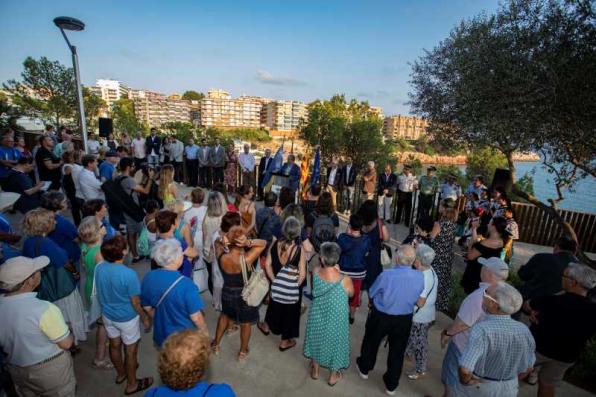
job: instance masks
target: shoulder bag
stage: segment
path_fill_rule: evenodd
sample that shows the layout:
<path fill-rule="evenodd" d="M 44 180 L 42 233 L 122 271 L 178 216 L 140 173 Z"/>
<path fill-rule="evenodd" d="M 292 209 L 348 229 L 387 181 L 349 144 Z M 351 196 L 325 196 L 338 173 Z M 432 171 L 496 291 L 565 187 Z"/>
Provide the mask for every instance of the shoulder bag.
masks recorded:
<path fill-rule="evenodd" d="M 242 297 L 248 306 L 255 307 L 259 306 L 262 301 L 269 291 L 269 281 L 261 268 L 255 269 L 247 263 L 244 255 L 241 255 L 240 258 L 243 281 L 244 281 L 244 287 L 242 291 Z M 247 276 L 249 266 L 251 273 L 250 280 Z"/>
<path fill-rule="evenodd" d="M 101 307 L 97 293 L 96 280 L 97 269 L 99 268 L 100 264 L 96 264 L 94 271 L 92 289 L 90 297 L 90 306 L 88 314 L 88 324 L 92 324 L 98 320 L 101 317 L 102 313 Z"/>
<path fill-rule="evenodd" d="M 168 288 L 161 296 L 157 303 L 155 307 L 155 309 L 157 309 L 165 299 L 167 296 L 174 288 L 185 276 L 181 275 L 168 287 Z"/>

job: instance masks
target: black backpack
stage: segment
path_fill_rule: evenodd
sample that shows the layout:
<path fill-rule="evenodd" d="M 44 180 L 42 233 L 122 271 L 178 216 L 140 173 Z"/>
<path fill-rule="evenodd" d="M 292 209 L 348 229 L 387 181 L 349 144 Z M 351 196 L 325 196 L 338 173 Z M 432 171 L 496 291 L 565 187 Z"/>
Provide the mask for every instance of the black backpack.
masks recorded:
<path fill-rule="evenodd" d="M 315 218 L 313 225 L 310 239 L 316 252 L 319 252 L 321 244 L 325 242 L 332 242 L 336 241 L 335 227 L 332 219 L 330 216 L 322 214 L 320 215 L 313 213 L 313 215 Z"/>
<path fill-rule="evenodd" d="M 127 194 L 121 184 L 121 183 L 127 176 L 120 176 L 115 179 L 105 181 L 101 187 L 105 194 L 106 199 L 106 203 L 111 211 L 113 211 L 126 214 L 136 222 L 140 222 L 144 220 L 145 214 L 142 208 L 136 203 L 131 195 Z"/>

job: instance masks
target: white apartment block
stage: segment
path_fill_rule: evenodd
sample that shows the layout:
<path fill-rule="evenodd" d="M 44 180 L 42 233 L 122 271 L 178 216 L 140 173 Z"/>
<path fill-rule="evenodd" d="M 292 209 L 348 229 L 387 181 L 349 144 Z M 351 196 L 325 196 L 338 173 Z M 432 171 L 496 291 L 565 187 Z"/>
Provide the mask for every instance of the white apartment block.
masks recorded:
<path fill-rule="evenodd" d="M 192 116 L 198 105 L 193 105 L 190 101 L 172 98 L 159 93 L 145 90 L 130 90 L 130 97 L 134 102 L 135 113 L 138 119 L 151 127 L 158 127 L 169 122 L 191 122 Z"/>
<path fill-rule="evenodd" d="M 107 79 L 97 79 L 95 86 L 89 87 L 89 90 L 96 95 L 102 98 L 106 103 L 109 110 L 112 107 L 113 103 L 123 98 L 128 98 L 129 94 L 129 88 L 125 86 L 119 81 Z"/>
<path fill-rule="evenodd" d="M 306 104 L 300 102 L 288 100 L 275 100 L 266 104 L 266 127 L 274 131 L 296 131 L 301 121 L 306 119 L 308 114 Z"/>
<path fill-rule="evenodd" d="M 428 124 L 425 119 L 410 116 L 398 115 L 397 115 L 384 118 L 383 131 L 385 136 L 395 139 L 416 140 L 426 135 L 426 129 Z"/>
<path fill-rule="evenodd" d="M 207 127 L 238 128 L 257 128 L 261 127 L 261 114 L 263 106 L 263 102 L 253 97 L 244 97 L 232 99 L 229 93 L 223 90 L 215 90 L 208 90 L 207 97 L 201 100 L 200 113 L 200 126 Z"/>

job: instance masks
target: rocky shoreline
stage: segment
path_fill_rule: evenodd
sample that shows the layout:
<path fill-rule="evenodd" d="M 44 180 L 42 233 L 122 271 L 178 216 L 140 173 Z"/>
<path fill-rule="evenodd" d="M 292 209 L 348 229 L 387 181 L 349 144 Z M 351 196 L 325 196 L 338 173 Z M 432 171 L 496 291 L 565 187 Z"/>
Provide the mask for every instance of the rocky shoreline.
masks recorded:
<path fill-rule="evenodd" d="M 416 152 L 402 152 L 398 154 L 398 162 L 405 162 L 410 161 L 415 158 L 424 164 L 447 165 L 466 165 L 467 156 L 463 155 L 452 156 L 436 155 L 428 155 Z M 518 162 L 533 162 L 541 160 L 538 155 L 534 153 L 519 153 L 514 155 L 514 160 Z"/>

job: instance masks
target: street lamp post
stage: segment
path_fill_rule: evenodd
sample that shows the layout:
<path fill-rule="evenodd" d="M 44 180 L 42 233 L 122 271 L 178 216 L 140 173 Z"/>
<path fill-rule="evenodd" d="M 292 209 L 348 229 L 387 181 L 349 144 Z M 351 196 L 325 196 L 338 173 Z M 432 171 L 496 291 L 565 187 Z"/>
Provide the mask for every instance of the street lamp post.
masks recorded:
<path fill-rule="evenodd" d="M 78 57 L 76 47 L 70 43 L 64 31 L 64 30 L 81 31 L 85 28 L 85 24 L 81 21 L 77 19 L 69 17 L 58 17 L 53 20 L 55 25 L 59 28 L 71 52 L 76 84 L 80 123 L 84 149 L 85 153 L 88 153 L 87 142 L 87 129 L 86 125 L 84 105 L 82 87 L 80 77 Z"/>

